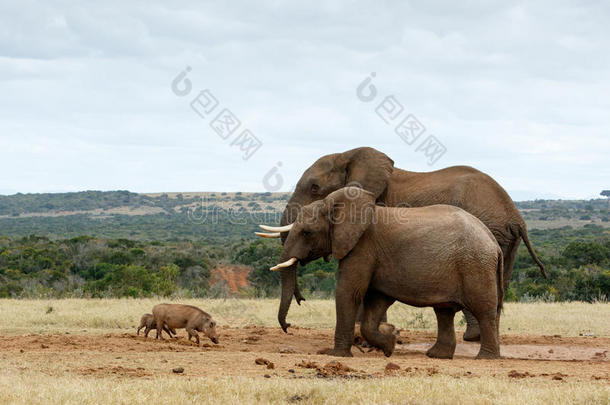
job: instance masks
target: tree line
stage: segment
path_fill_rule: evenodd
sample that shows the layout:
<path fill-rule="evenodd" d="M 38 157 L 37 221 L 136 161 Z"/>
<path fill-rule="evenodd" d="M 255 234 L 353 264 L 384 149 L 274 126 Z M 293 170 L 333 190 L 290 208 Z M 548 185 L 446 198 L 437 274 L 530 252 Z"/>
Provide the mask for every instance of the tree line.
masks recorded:
<path fill-rule="evenodd" d="M 248 238 L 233 240 L 204 239 L 140 240 L 83 236 L 66 239 L 52 239 L 45 236 L 29 235 L 21 238 L 0 237 L 0 297 L 133 297 L 166 296 L 209 297 L 225 293 L 221 286 L 210 286 L 210 271 L 217 265 L 236 264 L 252 266 L 253 271 L 249 274 L 250 287 L 241 293 L 253 297 L 279 297 L 279 275 L 267 269 L 278 262 L 281 249 L 279 241 Z M 610 230 L 593 224 L 577 229 L 567 227 L 556 229 L 530 231 L 530 237 L 547 269 L 550 279 L 544 280 L 523 246 L 519 250 L 509 289 L 506 293 L 507 299 L 513 301 L 539 299 L 555 301 L 576 300 L 586 301 L 607 300 L 610 293 Z M 299 286 L 307 297 L 333 297 L 336 280 L 337 263 L 334 259 L 327 263 L 320 259 L 299 269 Z"/>

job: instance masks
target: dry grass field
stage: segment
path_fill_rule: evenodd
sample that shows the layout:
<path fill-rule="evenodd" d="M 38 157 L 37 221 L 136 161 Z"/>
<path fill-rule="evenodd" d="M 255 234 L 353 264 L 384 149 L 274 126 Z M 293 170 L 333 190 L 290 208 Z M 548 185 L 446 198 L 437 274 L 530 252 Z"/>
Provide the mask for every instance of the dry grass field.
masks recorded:
<path fill-rule="evenodd" d="M 459 340 L 454 360 L 429 359 L 423 353 L 434 340 L 436 326 L 432 310 L 393 305 L 388 320 L 404 329 L 401 333 L 402 342 L 390 359 L 375 351 L 352 349 L 354 358 L 335 358 L 315 353 L 319 349 L 331 346 L 334 322 L 334 302 L 326 300 L 311 300 L 292 308 L 288 320 L 295 326 L 285 335 L 276 324 L 277 300 L 181 300 L 201 307 L 215 316 L 220 326 L 220 345 L 214 345 L 204 336 L 200 348 L 188 342 L 184 330 L 173 340 L 156 341 L 153 332 L 147 339 L 134 333 L 140 316 L 160 300 L 145 299 L 67 300 L 0 300 L 0 403 L 140 403 L 153 401 L 163 403 L 297 403 L 302 404 L 335 403 L 466 403 L 470 404 L 577 403 L 610 403 L 610 307 L 609 303 L 507 303 L 503 315 L 501 329 L 502 360 L 473 360 L 479 345 Z M 459 315 L 455 317 L 459 338 L 464 328 Z M 258 358 L 273 363 L 273 367 L 255 364 Z M 177 366 L 185 370 L 181 373 L 172 372 Z"/>

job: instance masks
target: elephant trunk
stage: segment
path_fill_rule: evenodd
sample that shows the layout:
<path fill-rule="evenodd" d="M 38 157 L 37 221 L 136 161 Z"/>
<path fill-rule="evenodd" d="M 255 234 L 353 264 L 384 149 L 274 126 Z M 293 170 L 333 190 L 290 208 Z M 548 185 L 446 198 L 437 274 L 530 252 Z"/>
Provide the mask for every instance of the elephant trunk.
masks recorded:
<path fill-rule="evenodd" d="M 280 314 L 283 313 L 284 324 L 291 300 L 293 294 L 299 306 L 305 299 L 300 292 L 298 287 L 296 274 L 297 270 L 297 265 L 292 266 L 292 267 L 282 270 L 281 274 L 282 302 L 280 309 Z M 280 225 L 283 226 L 293 223 L 296 219 L 300 208 L 300 204 L 293 202 L 291 198 L 282 214 Z M 290 272 L 294 273 L 289 277 L 292 281 L 293 285 L 289 287 L 285 274 Z M 284 244 L 289 232 L 282 232 L 281 235 L 282 244 Z M 289 294 L 287 302 L 284 298 L 286 294 Z M 285 332 L 285 329 L 281 320 L 279 321 Z"/>
<path fill-rule="evenodd" d="M 298 291 L 296 280 L 298 262 L 289 267 L 281 270 L 280 269 L 281 287 L 282 292 L 281 295 L 281 300 L 278 315 L 278 320 L 284 332 L 287 333 L 287 328 L 291 325 L 285 321 L 294 294 L 298 303 L 300 299 L 296 296 Z"/>

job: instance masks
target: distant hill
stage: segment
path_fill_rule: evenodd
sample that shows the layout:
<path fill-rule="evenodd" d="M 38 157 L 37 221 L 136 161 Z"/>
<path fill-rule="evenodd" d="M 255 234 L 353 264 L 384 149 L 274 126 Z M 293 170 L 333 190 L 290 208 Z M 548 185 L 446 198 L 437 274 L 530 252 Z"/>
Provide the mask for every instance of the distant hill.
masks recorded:
<path fill-rule="evenodd" d="M 66 193 L 56 193 L 0 195 L 0 218 L 12 217 L 17 218 L 36 216 L 59 216 L 85 214 L 92 216 L 123 215 L 145 215 L 163 213 L 172 214 L 178 212 L 185 212 L 204 205 L 213 205 L 219 208 L 238 210 L 242 208 L 252 212 L 274 212 L 282 209 L 289 197 L 289 193 L 245 193 L 209 192 L 159 193 L 141 194 L 122 190 L 118 191 L 89 191 Z"/>
<path fill-rule="evenodd" d="M 231 239 L 250 238 L 258 223 L 278 223 L 290 193 L 270 193 L 182 192 L 143 194 L 122 191 L 88 191 L 69 193 L 19 194 L 0 196 L 0 236 L 18 237 L 33 234 L 59 239 L 87 235 L 112 238 L 125 238 L 146 240 L 197 239 L 205 238 L 218 239 Z M 531 229 L 544 229 L 571 226 L 577 228 L 589 224 L 595 224 L 610 228 L 608 208 L 608 201 L 604 199 L 587 200 L 540 200 L 516 202 Z"/>
<path fill-rule="evenodd" d="M 529 228 L 536 229 L 541 229 L 558 228 L 566 226 L 577 228 L 590 224 L 595 224 L 610 228 L 610 222 L 609 201 L 605 199 L 592 199 L 590 200 L 541 200 L 516 202 L 517 206 L 527 223 Z"/>
<path fill-rule="evenodd" d="M 58 239 L 87 235 L 102 237 L 153 240 L 216 238 L 231 239 L 251 237 L 258 223 L 277 223 L 288 198 L 288 193 L 197 192 L 141 194 L 124 191 L 85 191 L 72 193 L 42 194 L 18 194 L 0 197 L 0 236 L 24 236 L 32 234 Z"/>

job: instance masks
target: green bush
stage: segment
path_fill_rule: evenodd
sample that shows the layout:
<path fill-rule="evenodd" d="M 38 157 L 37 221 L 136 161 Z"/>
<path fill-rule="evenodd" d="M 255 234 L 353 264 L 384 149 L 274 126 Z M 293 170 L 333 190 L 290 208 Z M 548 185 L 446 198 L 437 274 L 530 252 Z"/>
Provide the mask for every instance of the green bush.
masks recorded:
<path fill-rule="evenodd" d="M 169 296 L 177 294 L 199 297 L 220 294 L 221 286 L 211 290 L 209 285 L 210 271 L 215 265 L 230 263 L 251 266 L 249 296 L 279 296 L 279 272 L 270 272 L 268 268 L 278 263 L 282 247 L 277 240 L 253 239 L 252 235 L 237 241 L 231 238 L 218 240 L 178 238 L 150 241 L 120 238 L 112 239 L 81 236 L 58 240 L 32 235 L 18 238 L 0 237 L 0 297 L 58 297 L 67 296 L 118 297 Z M 509 287 L 505 294 L 507 300 L 539 299 L 560 301 L 571 300 L 591 301 L 610 297 L 610 232 L 597 225 L 591 224 L 579 229 L 566 228 L 530 231 L 530 237 L 539 257 L 546 266 L 549 278 L 545 280 L 522 243 L 519 249 Z M 298 283 L 304 295 L 323 297 L 333 297 L 335 288 L 338 263 L 334 260 L 327 262 L 319 259 L 298 268 Z M 249 225 L 234 224 L 247 229 Z"/>

